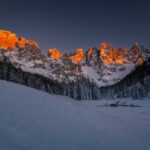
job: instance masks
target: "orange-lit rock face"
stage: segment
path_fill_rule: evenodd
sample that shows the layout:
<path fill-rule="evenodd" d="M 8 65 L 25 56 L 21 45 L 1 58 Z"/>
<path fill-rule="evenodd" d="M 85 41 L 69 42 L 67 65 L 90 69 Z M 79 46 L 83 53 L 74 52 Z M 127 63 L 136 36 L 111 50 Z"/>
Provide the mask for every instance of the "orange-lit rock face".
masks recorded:
<path fill-rule="evenodd" d="M 93 48 L 89 48 L 87 55 L 88 59 L 90 57 L 93 52 L 94 49 Z"/>
<path fill-rule="evenodd" d="M 75 54 L 74 55 L 69 57 L 69 59 L 76 63 L 80 63 L 82 60 L 84 56 L 84 54 L 83 49 L 80 48 L 75 50 Z"/>
<path fill-rule="evenodd" d="M 27 44 L 33 46 L 37 48 L 40 48 L 38 44 L 34 41 L 32 40 L 27 40 L 23 37 L 19 37 L 18 39 L 18 43 L 17 43 L 19 47 L 22 47 L 26 45 L 24 44 Z"/>
<path fill-rule="evenodd" d="M 12 49 L 16 48 L 16 44 L 18 41 L 16 34 L 12 33 L 8 31 L 0 30 L 0 47 L 6 49 Z"/>
<path fill-rule="evenodd" d="M 63 55 L 60 53 L 58 49 L 54 48 L 50 49 L 48 51 L 48 56 L 53 59 L 58 59 L 62 58 Z"/>
<path fill-rule="evenodd" d="M 8 49 L 11 50 L 16 48 L 16 46 L 22 47 L 26 45 L 24 44 L 28 44 L 36 47 L 39 48 L 39 46 L 36 42 L 31 40 L 27 40 L 23 37 L 21 37 L 17 38 L 16 34 L 13 33 L 9 31 L 1 30 L 0 31 L 0 48 Z"/>
<path fill-rule="evenodd" d="M 143 60 L 140 56 L 138 59 L 138 64 L 141 65 L 143 64 Z"/>
<path fill-rule="evenodd" d="M 34 41 L 32 40 L 26 40 L 26 44 L 28 44 L 35 47 L 40 48 L 38 44 Z"/>
<path fill-rule="evenodd" d="M 23 37 L 19 37 L 18 42 L 18 46 L 21 47 L 25 45 L 26 43 L 26 39 Z"/>
<path fill-rule="evenodd" d="M 141 65 L 142 63 L 143 65 L 142 52 L 140 50 L 136 49 L 132 50 L 134 49 L 129 50 L 129 51 L 125 48 L 115 49 L 111 47 L 108 43 L 102 43 L 100 46 L 100 51 L 102 62 L 105 64 L 126 64 L 130 61 L 129 60 L 135 63 L 137 63 Z M 128 56 L 129 58 L 126 57 Z"/>
<path fill-rule="evenodd" d="M 100 51 L 102 62 L 105 64 L 122 64 L 123 62 L 123 56 L 122 55 L 124 54 L 121 55 L 117 49 L 113 49 L 111 45 L 105 42 L 101 44 L 100 47 Z"/>

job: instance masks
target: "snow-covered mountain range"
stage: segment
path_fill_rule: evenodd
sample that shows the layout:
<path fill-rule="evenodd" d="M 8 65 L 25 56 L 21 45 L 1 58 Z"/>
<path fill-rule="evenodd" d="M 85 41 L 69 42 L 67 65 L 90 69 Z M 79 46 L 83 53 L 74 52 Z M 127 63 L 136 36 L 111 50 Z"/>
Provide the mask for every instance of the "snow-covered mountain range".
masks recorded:
<path fill-rule="evenodd" d="M 100 44 L 99 48 L 94 47 L 90 48 L 85 52 L 80 48 L 75 50 L 75 52 L 70 54 L 66 53 L 62 54 L 58 49 L 54 48 L 48 50 L 48 56 L 43 55 L 38 44 L 34 41 L 26 39 L 22 37 L 17 37 L 16 34 L 6 31 L 0 30 L 0 79 L 8 80 L 22 84 L 42 90 L 51 93 L 66 95 L 76 99 L 99 99 L 106 98 L 129 97 L 137 98 L 146 97 L 150 95 L 149 89 L 150 87 L 148 84 L 150 76 L 150 63 L 149 65 L 150 57 L 150 51 L 140 44 L 136 43 L 128 50 L 124 48 L 113 48 L 109 43 L 105 42 Z M 135 92 L 129 92 L 133 90 L 134 88 Z M 138 92 L 139 90 L 144 92 Z"/>

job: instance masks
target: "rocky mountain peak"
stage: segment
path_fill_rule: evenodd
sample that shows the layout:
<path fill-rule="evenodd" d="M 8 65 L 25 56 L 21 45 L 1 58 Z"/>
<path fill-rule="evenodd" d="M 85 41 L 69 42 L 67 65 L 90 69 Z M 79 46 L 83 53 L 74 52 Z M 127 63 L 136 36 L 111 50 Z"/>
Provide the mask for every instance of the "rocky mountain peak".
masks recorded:
<path fill-rule="evenodd" d="M 73 55 L 68 58 L 71 60 L 73 60 L 71 61 L 75 63 L 79 63 L 83 60 L 84 56 L 84 52 L 82 48 L 77 48 L 79 49 L 76 49 Z"/>
<path fill-rule="evenodd" d="M 48 50 L 48 57 L 49 57 L 53 59 L 58 59 L 62 58 L 63 54 L 61 54 L 59 50 L 55 48 L 52 48 Z"/>
<path fill-rule="evenodd" d="M 90 47 L 86 53 L 86 64 L 90 66 L 93 66 L 98 64 L 98 62 L 99 64 L 101 60 L 100 59 L 100 51 L 95 47 L 91 47 L 91 49 Z"/>
<path fill-rule="evenodd" d="M 33 46 L 37 48 L 41 48 L 40 47 L 35 41 L 31 40 L 27 40 L 23 37 L 21 36 L 19 37 L 18 38 L 16 34 L 9 31 L 1 30 L 0 31 L 0 47 L 1 49 L 5 49 L 7 51 L 11 51 L 18 47 L 22 47 L 26 45 L 26 44 L 29 45 Z"/>
<path fill-rule="evenodd" d="M 1 30 L 0 31 L 0 48 L 7 50 L 5 49 L 10 50 L 11 50 L 15 48 L 16 48 L 16 43 L 18 42 L 18 38 L 17 38 L 16 34 L 13 33 L 9 31 Z"/>

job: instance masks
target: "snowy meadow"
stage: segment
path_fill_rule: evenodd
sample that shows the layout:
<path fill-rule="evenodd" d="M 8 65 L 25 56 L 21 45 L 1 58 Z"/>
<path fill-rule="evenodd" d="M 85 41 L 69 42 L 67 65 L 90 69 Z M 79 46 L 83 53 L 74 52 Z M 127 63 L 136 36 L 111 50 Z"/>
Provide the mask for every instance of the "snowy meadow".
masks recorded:
<path fill-rule="evenodd" d="M 111 101 L 107 100 L 95 101 L 76 101 L 64 96 L 52 95 L 30 88 L 16 84 L 4 81 L 0 81 L 0 149 L 3 150 L 52 150 L 123 150 L 150 150 L 150 99 L 142 100 L 117 100 Z"/>

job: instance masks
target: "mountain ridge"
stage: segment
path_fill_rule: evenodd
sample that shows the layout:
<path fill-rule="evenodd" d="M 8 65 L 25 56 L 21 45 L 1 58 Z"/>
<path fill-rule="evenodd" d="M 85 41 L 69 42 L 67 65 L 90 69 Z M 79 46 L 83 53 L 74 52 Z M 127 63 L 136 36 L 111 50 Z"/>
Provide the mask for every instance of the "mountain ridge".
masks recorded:
<path fill-rule="evenodd" d="M 150 57 L 150 51 L 146 49 L 140 44 L 136 43 L 132 46 L 130 50 L 123 48 L 118 48 L 120 49 L 113 48 L 110 44 L 105 42 L 100 45 L 99 50 L 95 47 L 91 48 L 84 53 L 81 48 L 77 49 L 74 54 L 62 54 L 56 49 L 50 49 L 48 52 L 48 56 L 43 55 L 37 43 L 33 41 L 20 38 L 16 40 L 15 38 L 15 34 L 5 31 L 3 36 L 0 34 L 0 43 L 0 55 L 1 79 L 9 80 L 14 82 L 21 83 L 25 85 L 29 86 L 51 93 L 57 94 L 66 95 L 75 99 L 101 99 L 106 97 L 106 93 L 109 93 L 108 90 L 112 91 L 109 87 L 115 86 L 115 84 L 119 83 L 125 78 L 133 72 L 137 70 L 138 66 L 145 66 L 145 62 L 148 62 Z M 114 96 L 112 96 L 109 94 L 111 98 L 119 97 L 119 94 Z M 14 38 L 17 42 L 14 45 Z M 17 43 L 23 41 L 21 45 Z M 105 91 L 103 96 L 101 91 Z M 9 48 L 12 44 L 13 42 L 13 47 Z M 36 83 L 36 80 L 39 81 L 39 83 Z M 113 95 L 115 92 L 110 92 Z M 1 30 L 0 33 L 4 33 Z M 131 96 L 135 98 L 137 96 Z M 8 48 L 5 46 L 9 45 Z M 130 92 L 130 96 L 132 95 Z M 125 85 L 125 83 L 122 84 Z"/>

